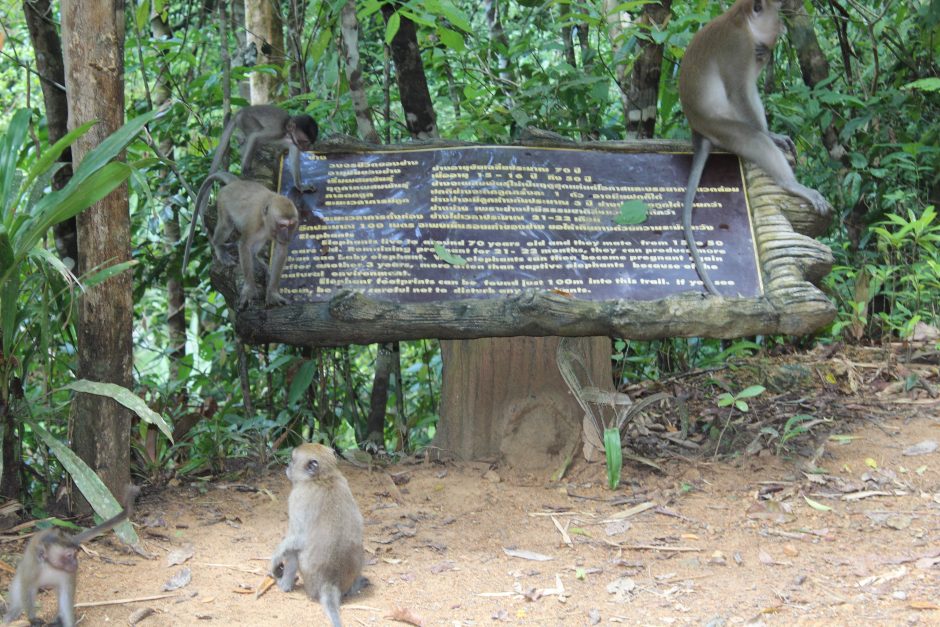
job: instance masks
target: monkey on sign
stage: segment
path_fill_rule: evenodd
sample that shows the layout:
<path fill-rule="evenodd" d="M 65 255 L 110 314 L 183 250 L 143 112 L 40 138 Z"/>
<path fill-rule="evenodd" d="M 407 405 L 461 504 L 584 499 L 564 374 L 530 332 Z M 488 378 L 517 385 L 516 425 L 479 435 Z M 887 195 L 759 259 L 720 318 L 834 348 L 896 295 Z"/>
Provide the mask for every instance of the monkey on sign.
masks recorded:
<path fill-rule="evenodd" d="M 305 443 L 295 448 L 286 472 L 292 484 L 288 505 L 288 527 L 287 534 L 271 558 L 271 573 L 281 590 L 289 592 L 293 589 L 298 570 L 307 595 L 319 601 L 335 627 L 341 627 L 339 608 L 342 597 L 360 591 L 368 582 L 361 574 L 364 561 L 363 546 L 363 519 L 345 478 L 338 468 L 333 450 L 321 444 Z"/>
<path fill-rule="evenodd" d="M 716 146 L 735 153 L 760 167 L 783 189 L 806 200 L 819 214 L 826 215 L 831 207 L 820 193 L 797 182 L 783 150 L 795 153 L 795 145 L 789 137 L 770 132 L 756 82 L 760 72 L 770 59 L 777 38 L 784 30 L 780 15 L 781 0 L 737 0 L 729 10 L 707 24 L 694 36 L 681 62 L 679 74 L 679 98 L 692 130 L 693 158 L 682 213 L 684 232 L 697 271 L 709 293 L 719 295 L 704 267 L 692 232 L 691 215 L 694 196 L 711 149 Z"/>

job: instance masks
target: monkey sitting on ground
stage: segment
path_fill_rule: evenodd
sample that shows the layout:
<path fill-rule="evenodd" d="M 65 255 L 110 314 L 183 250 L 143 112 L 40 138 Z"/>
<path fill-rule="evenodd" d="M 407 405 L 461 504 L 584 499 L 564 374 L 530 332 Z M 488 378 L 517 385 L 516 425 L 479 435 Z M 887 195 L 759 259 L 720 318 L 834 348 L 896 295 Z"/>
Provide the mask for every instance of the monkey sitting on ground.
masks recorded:
<path fill-rule="evenodd" d="M 58 593 L 58 617 L 62 627 L 75 627 L 74 602 L 78 563 L 77 554 L 81 544 L 109 530 L 133 514 L 134 502 L 139 491 L 136 486 L 129 486 L 125 495 L 124 510 L 115 516 L 86 531 L 70 536 L 55 528 L 42 530 L 29 541 L 17 569 L 7 597 L 8 610 L 2 619 L 4 623 L 13 622 L 24 610 L 31 623 L 36 619 L 35 603 L 38 590 L 55 587 Z"/>
<path fill-rule="evenodd" d="M 199 191 L 184 254 L 183 267 L 186 267 L 198 217 L 203 212 L 212 182 L 217 181 L 224 183 L 217 197 L 217 223 L 211 241 L 215 254 L 224 263 L 232 263 L 231 255 L 222 248 L 234 230 L 239 232 L 238 248 L 240 266 L 243 274 L 244 284 L 239 300 L 239 307 L 243 307 L 257 296 L 258 289 L 255 281 L 254 268 L 255 258 L 262 246 L 273 239 L 275 243 L 268 274 L 265 301 L 268 306 L 285 304 L 288 300 L 279 294 L 279 283 L 288 251 L 289 244 L 299 223 L 299 214 L 293 202 L 287 198 L 274 192 L 257 182 L 242 180 L 227 172 L 218 172 L 207 177 Z"/>
<path fill-rule="evenodd" d="M 209 171 L 210 176 L 220 170 L 223 159 L 228 151 L 232 134 L 237 127 L 244 134 L 244 141 L 241 147 L 242 155 L 242 176 L 249 171 L 255 152 L 260 144 L 270 145 L 288 149 L 288 156 L 294 187 L 301 191 L 316 191 L 312 186 L 302 186 L 300 182 L 300 150 L 307 151 L 317 139 L 319 130 L 316 122 L 310 115 L 292 115 L 274 105 L 255 105 L 241 108 L 224 128 Z"/>
<path fill-rule="evenodd" d="M 694 153 L 682 213 L 684 232 L 696 269 L 709 293 L 719 295 L 702 262 L 692 229 L 691 216 L 693 201 L 705 163 L 713 146 L 718 146 L 754 163 L 771 176 L 781 188 L 808 201 L 819 214 L 826 215 L 831 208 L 820 193 L 797 182 L 783 150 L 795 153 L 795 146 L 790 138 L 769 131 L 764 110 L 756 84 L 759 73 L 770 59 L 777 37 L 785 30 L 779 16 L 781 0 L 737 0 L 730 9 L 710 22 L 694 36 L 681 62 L 679 74 L 679 98 L 691 126 Z"/>
<path fill-rule="evenodd" d="M 368 583 L 361 575 L 364 560 L 363 549 L 363 519 L 346 481 L 337 467 L 335 454 L 331 449 L 320 444 L 305 443 L 295 448 L 286 472 L 292 483 L 288 506 L 288 532 L 271 559 L 271 573 L 283 591 L 292 591 L 297 571 L 301 574 L 305 591 L 311 598 L 318 599 L 335 627 L 341 627 L 339 608 L 342 596 L 357 592 Z"/>

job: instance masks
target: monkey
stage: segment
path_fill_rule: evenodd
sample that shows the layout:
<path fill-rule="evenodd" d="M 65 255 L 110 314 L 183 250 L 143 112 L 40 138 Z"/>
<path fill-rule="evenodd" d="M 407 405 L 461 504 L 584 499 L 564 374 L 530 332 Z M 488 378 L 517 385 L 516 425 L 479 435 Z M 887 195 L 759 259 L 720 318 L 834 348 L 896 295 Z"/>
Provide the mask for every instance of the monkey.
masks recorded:
<path fill-rule="evenodd" d="M 31 623 L 35 620 L 35 600 L 39 590 L 54 587 L 58 588 L 58 617 L 63 627 L 75 626 L 74 601 L 78 565 L 77 554 L 81 544 L 111 529 L 134 513 L 134 502 L 140 489 L 132 485 L 126 489 L 124 508 L 119 514 L 88 530 L 70 536 L 55 528 L 42 530 L 29 541 L 17 569 L 8 594 L 8 610 L 3 619 L 3 623 L 10 623 L 25 611 Z"/>
<path fill-rule="evenodd" d="M 224 184 L 217 196 L 218 219 L 211 241 L 216 256 L 224 263 L 228 264 L 233 262 L 230 254 L 222 247 L 235 229 L 239 232 L 238 249 L 240 266 L 245 279 L 238 305 L 242 307 L 257 296 L 254 269 L 255 257 L 263 245 L 273 239 L 275 244 L 268 274 L 265 301 L 268 306 L 285 304 L 288 300 L 279 294 L 279 283 L 287 255 L 289 244 L 299 223 L 299 213 L 291 200 L 268 189 L 259 183 L 240 179 L 225 171 L 212 174 L 206 178 L 197 195 L 196 204 L 184 253 L 183 268 L 187 265 L 196 223 L 207 201 L 212 182 L 218 181 Z"/>
<path fill-rule="evenodd" d="M 300 150 L 307 151 L 317 139 L 319 131 L 316 121 L 309 115 L 291 115 L 278 107 L 271 105 L 252 105 L 240 109 L 224 128 L 209 171 L 209 176 L 219 171 L 223 160 L 228 151 L 232 135 L 237 127 L 244 134 L 244 142 L 241 147 L 242 153 L 242 175 L 248 172 L 259 144 L 275 145 L 288 150 L 289 163 L 294 185 L 299 191 L 317 191 L 311 186 L 302 186 L 300 182 Z"/>
<path fill-rule="evenodd" d="M 361 574 L 364 562 L 363 547 L 363 519 L 346 480 L 337 467 L 336 457 L 332 449 L 317 443 L 304 443 L 295 448 L 286 470 L 292 486 L 288 501 L 288 531 L 271 559 L 271 573 L 281 590 L 289 593 L 293 588 L 296 575 L 299 569 L 306 594 L 319 601 L 335 627 L 341 627 L 339 612 L 341 597 L 360 591 L 368 582 Z"/>
<path fill-rule="evenodd" d="M 756 83 L 759 73 L 769 60 L 777 38 L 785 30 L 780 17 L 781 0 L 737 0 L 729 10 L 711 21 L 694 36 L 680 64 L 679 77 L 679 98 L 692 131 L 693 157 L 682 213 L 684 232 L 696 270 L 710 295 L 720 295 L 704 268 L 691 226 L 692 205 L 704 166 L 713 147 L 720 147 L 758 165 L 783 189 L 804 199 L 821 215 L 827 215 L 831 207 L 820 193 L 797 182 L 783 149 L 795 154 L 795 145 L 789 137 L 770 132 Z"/>

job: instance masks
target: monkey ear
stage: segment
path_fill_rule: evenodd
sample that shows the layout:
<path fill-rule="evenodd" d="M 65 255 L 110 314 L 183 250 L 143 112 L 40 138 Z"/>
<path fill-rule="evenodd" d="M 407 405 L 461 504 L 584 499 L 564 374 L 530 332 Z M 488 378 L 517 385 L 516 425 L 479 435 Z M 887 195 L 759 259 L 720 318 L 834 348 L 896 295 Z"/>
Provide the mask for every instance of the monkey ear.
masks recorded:
<path fill-rule="evenodd" d="M 753 11 L 754 13 L 758 13 L 762 12 L 763 8 L 763 4 L 762 0 L 753 0 Z"/>
<path fill-rule="evenodd" d="M 308 461 L 305 467 L 307 474 L 311 476 L 317 474 L 319 465 L 318 461 L 316 459 L 312 459 Z"/>
<path fill-rule="evenodd" d="M 265 216 L 267 216 L 269 212 L 269 206 L 267 203 L 263 208 L 262 210 L 262 214 Z"/>

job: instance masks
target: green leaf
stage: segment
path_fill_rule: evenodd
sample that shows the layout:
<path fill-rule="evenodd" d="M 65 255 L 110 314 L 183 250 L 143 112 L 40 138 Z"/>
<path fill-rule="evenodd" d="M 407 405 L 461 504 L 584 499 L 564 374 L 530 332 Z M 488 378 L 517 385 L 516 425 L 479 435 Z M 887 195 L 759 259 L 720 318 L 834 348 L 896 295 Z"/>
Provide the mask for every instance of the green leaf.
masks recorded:
<path fill-rule="evenodd" d="M 72 451 L 64 444 L 53 436 L 37 422 L 26 420 L 30 427 L 43 441 L 49 448 L 71 477 L 76 486 L 98 515 L 105 519 L 115 516 L 122 510 L 121 506 L 94 471 Z M 125 543 L 133 545 L 139 543 L 139 539 L 132 526 L 127 520 L 115 527 L 115 532 Z"/>
<path fill-rule="evenodd" d="M 735 407 L 740 411 L 744 413 L 748 412 L 749 406 L 746 401 L 736 399 L 734 403 Z"/>
<path fill-rule="evenodd" d="M 88 289 L 102 283 L 108 279 L 121 273 L 139 264 L 138 260 L 130 260 L 122 263 L 116 263 L 107 267 L 85 275 L 81 279 L 81 283 L 84 288 Z"/>
<path fill-rule="evenodd" d="M 620 433 L 619 429 L 615 428 L 606 428 L 604 432 L 604 445 L 605 449 L 608 484 L 609 489 L 615 490 L 620 482 L 622 466 L 622 455 Z"/>
<path fill-rule="evenodd" d="M 299 369 L 290 386 L 288 394 L 288 404 L 293 404 L 298 401 L 311 384 L 316 373 L 316 369 L 317 363 L 312 360 L 306 360 Z"/>
<path fill-rule="evenodd" d="M 833 508 L 818 502 L 804 495 L 803 496 L 804 499 L 809 506 L 819 511 L 832 511 Z"/>
<path fill-rule="evenodd" d="M 734 403 L 735 399 L 731 394 L 727 393 L 723 393 L 717 397 L 717 407 L 726 407 L 730 406 Z"/>
<path fill-rule="evenodd" d="M 134 140 L 145 125 L 157 117 L 160 111 L 156 110 L 138 116 L 107 137 L 92 150 L 85 155 L 74 174 L 70 183 L 79 183 L 103 167 L 122 152 L 130 142 Z"/>
<path fill-rule="evenodd" d="M 105 382 L 97 382 L 81 379 L 68 384 L 64 387 L 79 392 L 99 395 L 109 397 L 137 414 L 140 419 L 159 428 L 173 443 L 172 428 L 162 415 L 150 409 L 142 399 L 123 386 Z"/>
<path fill-rule="evenodd" d="M 125 164 L 113 161 L 78 182 L 74 177 L 62 190 L 45 195 L 33 208 L 31 216 L 15 236 L 14 240 L 17 262 L 23 259 L 30 249 L 35 246 L 51 227 L 74 216 L 106 196 L 119 186 L 130 176 L 131 168 Z"/>
<path fill-rule="evenodd" d="M 437 256 L 446 263 L 457 266 L 464 266 L 467 262 L 467 260 L 455 254 L 451 253 L 439 242 L 434 242 L 434 249 Z"/>
<path fill-rule="evenodd" d="M 464 37 L 459 33 L 451 29 L 445 28 L 439 28 L 437 31 L 441 41 L 445 46 L 456 52 L 464 52 L 466 48 L 465 46 Z"/>
<path fill-rule="evenodd" d="M 740 399 L 751 398 L 757 396 L 765 391 L 766 388 L 760 385 L 753 385 L 746 388 L 737 394 L 736 398 Z"/>
<path fill-rule="evenodd" d="M 647 204 L 640 200 L 628 200 L 623 203 L 620 208 L 620 214 L 615 218 L 614 222 L 619 225 L 628 225 L 641 224 L 647 220 L 649 208 Z"/>
<path fill-rule="evenodd" d="M 385 33 L 385 43 L 390 46 L 400 27 L 400 22 L 401 18 L 398 12 L 395 12 L 388 18 Z"/>
<path fill-rule="evenodd" d="M 934 77 L 929 77 L 914 81 L 903 86 L 902 89 L 915 89 L 924 91 L 935 92 L 940 91 L 940 78 Z"/>
<path fill-rule="evenodd" d="M 31 113 L 28 109 L 20 109 L 14 114 L 4 135 L 0 137 L 0 211 L 2 211 L 2 221 L 6 224 L 15 208 L 13 200 L 19 187 L 13 183 L 16 179 L 18 158 L 27 134 Z"/>

